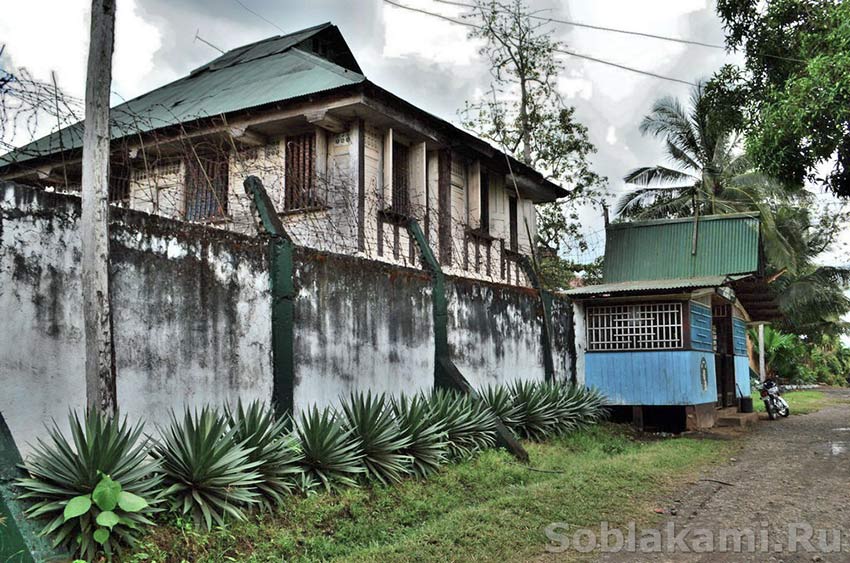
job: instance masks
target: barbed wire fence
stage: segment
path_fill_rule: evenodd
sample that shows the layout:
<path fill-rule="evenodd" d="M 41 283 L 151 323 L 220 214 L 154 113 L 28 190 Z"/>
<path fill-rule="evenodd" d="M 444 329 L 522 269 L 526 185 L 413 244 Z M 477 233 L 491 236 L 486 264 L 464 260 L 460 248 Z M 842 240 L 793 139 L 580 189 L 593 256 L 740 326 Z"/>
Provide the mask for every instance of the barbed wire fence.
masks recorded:
<path fill-rule="evenodd" d="M 530 243 L 521 231 L 510 236 L 508 193 L 502 180 L 495 180 L 488 229 L 471 229 L 470 204 L 467 200 L 467 163 L 453 158 L 450 201 L 451 220 L 447 237 L 438 212 L 436 157 L 426 152 L 416 171 L 420 181 L 414 181 L 409 156 L 393 174 L 397 189 L 385 190 L 384 132 L 367 127 L 356 134 L 365 135 L 365 194 L 359 194 L 358 179 L 354 177 L 353 128 L 333 135 L 313 126 L 295 127 L 281 135 L 245 141 L 231 132 L 239 128 L 222 115 L 175 115 L 170 108 L 157 105 L 144 114 L 132 112 L 132 104 L 112 111 L 113 142 L 110 169 L 110 200 L 114 205 L 250 235 L 260 232 L 251 202 L 241 187 L 246 176 L 255 175 L 262 180 L 295 244 L 317 250 L 365 257 L 405 267 L 423 268 L 419 250 L 403 225 L 406 217 L 417 218 L 448 273 L 503 283 L 529 285 L 519 261 L 521 253 L 530 253 Z M 1 153 L 13 152 L 20 168 L 32 167 L 26 181 L 52 191 L 79 193 L 80 161 L 75 140 L 82 137 L 82 101 L 63 92 L 55 83 L 40 82 L 23 69 L 3 69 L 0 85 L 0 109 L 3 121 Z M 27 147 L 24 142 L 42 133 L 53 134 L 62 131 L 49 146 Z M 48 154 L 63 159 L 46 165 L 35 158 Z M 399 145 L 406 153 L 413 146 Z M 202 131 L 194 126 L 199 123 L 206 124 Z"/>

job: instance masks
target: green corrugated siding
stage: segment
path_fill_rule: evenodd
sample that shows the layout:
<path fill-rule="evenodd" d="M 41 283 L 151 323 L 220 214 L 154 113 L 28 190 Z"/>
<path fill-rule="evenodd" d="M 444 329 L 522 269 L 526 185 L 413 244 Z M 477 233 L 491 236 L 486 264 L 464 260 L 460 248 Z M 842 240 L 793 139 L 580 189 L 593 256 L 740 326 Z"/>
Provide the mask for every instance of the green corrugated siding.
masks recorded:
<path fill-rule="evenodd" d="M 607 233 L 604 273 L 604 283 L 610 283 L 626 281 L 686 278 L 752 273 L 759 271 L 759 219 L 755 216 L 744 215 L 703 217 L 699 222 L 697 252 L 692 254 L 694 220 L 680 220 L 636 223 L 632 225 L 624 224 L 612 226 Z"/>

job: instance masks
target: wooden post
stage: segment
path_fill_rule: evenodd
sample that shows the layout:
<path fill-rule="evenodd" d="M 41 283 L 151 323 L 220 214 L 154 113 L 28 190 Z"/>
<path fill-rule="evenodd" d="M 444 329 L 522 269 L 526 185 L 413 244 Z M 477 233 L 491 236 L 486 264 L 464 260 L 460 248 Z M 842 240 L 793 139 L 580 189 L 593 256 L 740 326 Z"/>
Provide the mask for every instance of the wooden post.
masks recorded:
<path fill-rule="evenodd" d="M 766 378 L 765 363 L 764 329 L 764 324 L 760 323 L 758 326 L 759 346 L 759 376 L 760 382 L 764 382 Z"/>
<path fill-rule="evenodd" d="M 86 378 L 87 405 L 104 413 L 114 413 L 116 406 L 116 399 L 109 292 L 109 252 L 108 221 L 109 217 L 108 174 L 110 147 L 109 105 L 111 85 L 111 70 L 114 42 L 115 0 L 92 0 L 90 39 L 86 80 L 82 173 L 82 211 L 81 222 L 82 256 L 82 282 L 85 328 Z"/>

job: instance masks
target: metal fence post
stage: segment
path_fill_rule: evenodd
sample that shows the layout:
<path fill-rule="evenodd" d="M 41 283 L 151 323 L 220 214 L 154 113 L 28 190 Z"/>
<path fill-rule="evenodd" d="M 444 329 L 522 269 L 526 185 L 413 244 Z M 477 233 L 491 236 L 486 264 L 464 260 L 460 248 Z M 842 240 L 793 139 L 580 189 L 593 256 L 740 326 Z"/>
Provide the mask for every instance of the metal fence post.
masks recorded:
<path fill-rule="evenodd" d="M 253 200 L 265 231 L 269 237 L 270 285 L 272 301 L 272 352 L 273 374 L 272 403 L 279 415 L 294 414 L 294 304 L 295 292 L 293 276 L 294 272 L 293 258 L 294 246 L 279 217 L 260 179 L 255 176 L 250 176 L 244 180 L 245 191 Z"/>

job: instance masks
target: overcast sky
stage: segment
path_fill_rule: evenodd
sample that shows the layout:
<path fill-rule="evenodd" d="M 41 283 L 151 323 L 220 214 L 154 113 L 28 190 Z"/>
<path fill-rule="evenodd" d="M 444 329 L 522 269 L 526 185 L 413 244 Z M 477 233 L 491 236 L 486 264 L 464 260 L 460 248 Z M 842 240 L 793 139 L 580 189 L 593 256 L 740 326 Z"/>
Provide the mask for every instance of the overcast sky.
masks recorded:
<path fill-rule="evenodd" d="M 467 39 L 464 27 L 383 4 L 380 0 L 240 0 L 246 6 L 288 32 L 329 20 L 339 26 L 365 73 L 374 82 L 430 112 L 456 123 L 456 112 L 464 102 L 487 90 L 490 81 L 485 62 L 478 54 L 479 45 Z M 195 38 L 196 33 L 223 51 L 282 32 L 232 0 L 118 0 L 113 90 L 125 100 L 175 79 L 219 54 Z M 565 98 L 577 108 L 577 117 L 587 126 L 598 151 L 593 163 L 615 194 L 623 191 L 622 175 L 635 166 L 658 163 L 663 158 L 659 141 L 640 136 L 637 125 L 654 100 L 667 94 L 687 98 L 689 86 L 636 74 L 582 59 L 565 58 L 566 72 L 560 83 Z M 88 27 L 87 0 L 1 0 L 0 43 L 6 43 L 6 58 L 46 80 L 56 70 L 60 86 L 73 95 L 83 96 Z M 533 5 L 556 18 L 721 44 L 724 36 L 711 0 L 534 0 Z M 572 51 L 688 81 L 709 77 L 724 62 L 736 60 L 720 50 L 560 25 L 552 28 Z M 601 218 L 589 213 L 586 218 L 593 252 L 602 252 Z M 429 0 L 399 0 L 404 3 L 453 16 L 460 10 Z"/>

